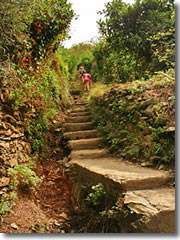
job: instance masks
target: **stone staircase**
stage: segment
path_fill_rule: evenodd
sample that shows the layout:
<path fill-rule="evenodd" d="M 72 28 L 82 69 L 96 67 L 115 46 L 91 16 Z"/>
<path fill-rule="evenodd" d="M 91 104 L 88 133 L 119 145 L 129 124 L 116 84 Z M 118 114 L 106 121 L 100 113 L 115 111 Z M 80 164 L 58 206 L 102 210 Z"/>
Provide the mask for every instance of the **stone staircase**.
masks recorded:
<path fill-rule="evenodd" d="M 97 132 L 93 126 L 87 104 L 86 100 L 75 104 L 64 125 L 65 132 L 64 137 L 68 139 L 69 148 L 71 149 L 69 166 L 71 166 L 77 174 L 79 183 L 88 184 L 95 184 L 102 183 L 107 191 L 116 196 L 123 194 L 124 203 L 133 213 L 137 215 L 137 219 L 140 219 L 136 223 L 132 222 L 135 231 L 151 233 L 175 233 L 175 189 L 168 187 L 168 184 L 170 177 L 168 172 L 149 168 L 145 168 L 133 163 L 120 159 L 109 157 L 106 149 L 100 149 L 99 146 L 102 143 L 103 139 L 97 136 Z"/>

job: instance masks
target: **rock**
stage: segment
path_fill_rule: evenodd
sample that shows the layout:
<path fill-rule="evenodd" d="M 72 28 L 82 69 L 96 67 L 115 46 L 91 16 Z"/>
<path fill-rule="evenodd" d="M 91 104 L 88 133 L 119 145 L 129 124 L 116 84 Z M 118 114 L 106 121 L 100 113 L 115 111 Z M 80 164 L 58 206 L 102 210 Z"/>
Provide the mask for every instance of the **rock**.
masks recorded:
<path fill-rule="evenodd" d="M 11 167 L 13 167 L 17 165 L 18 165 L 17 159 L 13 158 L 14 159 L 9 160 L 9 163 Z"/>
<path fill-rule="evenodd" d="M 141 162 L 141 167 L 152 167 L 154 165 L 152 163 L 148 162 L 143 162 L 142 164 Z"/>
<path fill-rule="evenodd" d="M 145 115 L 151 118 L 152 118 L 154 114 L 154 110 L 152 105 L 149 105 L 145 111 L 144 112 Z"/>
<path fill-rule="evenodd" d="M 11 136 L 12 139 L 16 139 L 24 137 L 24 134 L 19 134 L 13 133 Z"/>
<path fill-rule="evenodd" d="M 0 135 L 9 136 L 12 134 L 12 131 L 9 129 L 5 131 L 0 131 Z"/>
<path fill-rule="evenodd" d="M 5 149 L 9 149 L 9 143 L 5 142 L 1 142 L 0 140 L 0 149 L 1 147 Z"/>
<path fill-rule="evenodd" d="M 166 132 L 172 133 L 170 132 L 175 132 L 175 127 L 170 127 L 166 129 Z"/>
<path fill-rule="evenodd" d="M 4 177 L 3 176 L 0 180 L 0 187 L 3 187 L 8 186 L 9 182 L 10 182 L 10 178 Z"/>
<path fill-rule="evenodd" d="M 62 128 L 58 128 L 53 131 L 55 132 L 59 132 L 57 133 L 62 132 Z"/>
<path fill-rule="evenodd" d="M 3 169 L 1 166 L 0 171 L 0 178 L 2 176 L 6 176 L 6 170 L 4 166 L 3 165 Z"/>
<path fill-rule="evenodd" d="M 127 192 L 125 195 L 125 197 L 124 204 L 128 206 L 129 209 L 137 214 L 145 214 L 146 216 L 150 216 L 154 214 L 157 214 L 157 209 L 150 205 L 148 201 L 144 198 L 140 196 L 139 196 L 133 192 Z"/>
<path fill-rule="evenodd" d="M 129 112 L 133 111 L 132 110 L 137 108 L 137 104 L 136 103 L 134 104 L 128 105 L 127 110 Z"/>
<path fill-rule="evenodd" d="M 20 228 L 15 224 L 17 223 L 12 223 L 10 226 L 14 229 L 18 230 Z"/>
<path fill-rule="evenodd" d="M 141 104 L 141 107 L 144 108 L 148 107 L 149 105 L 153 105 L 157 103 L 157 100 L 155 98 L 151 98 L 149 99 L 148 99 Z"/>
<path fill-rule="evenodd" d="M 160 170 L 166 169 L 165 168 L 165 167 L 162 163 L 158 168 Z"/>
<path fill-rule="evenodd" d="M 126 99 L 130 100 L 134 99 L 134 96 L 131 95 L 126 97 L 128 98 Z"/>
<path fill-rule="evenodd" d="M 124 198 L 124 204 L 132 211 L 131 215 L 135 213 L 137 217 L 133 224 L 138 232 L 147 233 L 175 233 L 175 191 L 173 188 L 163 187 L 165 188 L 151 189 L 132 191 L 126 192 Z"/>
<path fill-rule="evenodd" d="M 69 162 L 68 156 L 67 158 L 66 156 L 63 160 L 63 164 L 65 164 Z M 60 162 L 61 162 L 61 161 L 60 160 Z"/>
<path fill-rule="evenodd" d="M 69 219 L 67 214 L 64 212 L 62 212 L 59 216 L 59 218 L 64 218 L 62 219 L 68 220 Z"/>

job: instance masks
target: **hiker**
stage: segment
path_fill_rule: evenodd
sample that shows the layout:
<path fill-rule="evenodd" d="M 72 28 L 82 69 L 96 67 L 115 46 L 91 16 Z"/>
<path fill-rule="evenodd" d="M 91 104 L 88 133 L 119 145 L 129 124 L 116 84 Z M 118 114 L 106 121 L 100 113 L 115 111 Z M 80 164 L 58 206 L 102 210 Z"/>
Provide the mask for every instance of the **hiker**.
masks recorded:
<path fill-rule="evenodd" d="M 81 77 L 83 77 L 83 75 L 86 71 L 84 67 L 85 66 L 80 65 L 78 72 L 79 72 Z"/>
<path fill-rule="evenodd" d="M 90 83 L 92 79 L 91 78 L 91 74 L 90 74 L 85 71 L 85 73 L 83 75 L 82 80 L 83 78 L 84 92 L 87 88 L 88 93 L 90 89 Z"/>

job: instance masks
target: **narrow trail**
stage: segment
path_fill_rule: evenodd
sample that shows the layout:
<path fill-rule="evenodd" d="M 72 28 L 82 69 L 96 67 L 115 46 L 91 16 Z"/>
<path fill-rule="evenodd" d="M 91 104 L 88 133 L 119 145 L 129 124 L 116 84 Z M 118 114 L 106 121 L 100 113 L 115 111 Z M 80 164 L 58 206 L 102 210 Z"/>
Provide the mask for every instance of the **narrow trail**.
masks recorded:
<path fill-rule="evenodd" d="M 67 116 L 63 125 L 64 130 L 64 138 L 67 145 L 59 142 L 58 128 L 58 118 L 52 127 L 47 150 L 45 155 L 42 155 L 36 168 L 36 172 L 38 176 L 44 176 L 42 183 L 36 193 L 32 193 L 23 189 L 19 189 L 19 199 L 17 200 L 12 212 L 6 215 L 3 223 L 0 224 L 0 232 L 17 233 L 58 233 L 85 232 L 92 231 L 98 232 L 101 227 L 101 221 L 97 219 L 96 229 L 91 221 L 95 220 L 93 215 L 87 216 L 88 213 L 81 211 L 81 207 L 77 201 L 74 190 L 75 185 L 97 184 L 102 183 L 105 187 L 106 191 L 117 197 L 122 192 L 125 206 L 133 206 L 131 210 L 147 219 L 146 224 L 140 226 L 147 232 L 174 232 L 175 224 L 173 220 L 175 211 L 175 192 L 173 188 L 168 187 L 169 177 L 168 172 L 148 168 L 144 168 L 136 164 L 109 156 L 107 149 L 100 148 L 103 139 L 99 137 L 96 129 L 91 121 L 91 116 L 88 107 L 87 99 L 88 95 L 84 94 L 81 99 L 77 99 L 69 115 Z M 62 159 L 62 150 L 65 146 L 71 150 L 70 155 Z M 76 172 L 77 177 L 76 184 L 65 172 Z M 116 232 L 128 232 L 128 226 L 124 225 L 122 230 L 118 223 Z M 109 227 L 110 222 L 106 223 Z"/>

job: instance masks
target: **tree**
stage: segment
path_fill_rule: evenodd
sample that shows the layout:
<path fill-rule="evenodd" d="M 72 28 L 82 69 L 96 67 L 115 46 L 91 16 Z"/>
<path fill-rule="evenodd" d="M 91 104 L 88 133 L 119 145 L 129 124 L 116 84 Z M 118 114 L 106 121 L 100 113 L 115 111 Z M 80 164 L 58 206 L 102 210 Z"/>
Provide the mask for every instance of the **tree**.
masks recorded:
<path fill-rule="evenodd" d="M 138 0 L 132 5 L 126 4 L 120 0 L 113 0 L 112 2 L 107 4 L 105 9 L 99 13 L 104 15 L 105 19 L 98 22 L 100 33 L 106 42 L 106 46 L 103 47 L 108 49 L 108 54 L 103 58 L 113 58 L 113 65 L 117 64 L 117 72 L 118 72 L 120 81 L 126 81 L 129 79 L 136 79 L 145 76 L 146 71 L 153 71 L 152 66 L 152 42 L 149 38 L 155 35 L 159 32 L 166 32 L 174 27 L 174 22 L 172 18 L 172 14 L 174 10 L 174 1 L 162 0 L 164 1 L 156 0 Z M 155 63 L 158 64 L 157 68 L 162 69 L 166 67 L 163 64 Z M 175 40 L 175 36 L 171 35 L 171 44 Z M 131 71 L 128 71 L 127 64 L 128 64 Z M 160 44 L 164 44 L 162 40 Z"/>

